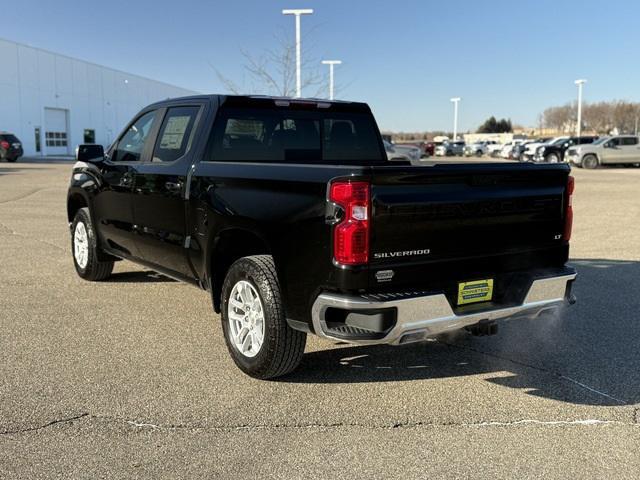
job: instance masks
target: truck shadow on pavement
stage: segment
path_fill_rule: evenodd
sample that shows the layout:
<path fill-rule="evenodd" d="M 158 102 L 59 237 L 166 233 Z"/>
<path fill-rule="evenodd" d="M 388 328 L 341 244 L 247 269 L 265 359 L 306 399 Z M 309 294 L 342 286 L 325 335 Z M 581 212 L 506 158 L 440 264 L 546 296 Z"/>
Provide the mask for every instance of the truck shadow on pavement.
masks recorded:
<path fill-rule="evenodd" d="M 571 264 L 578 269 L 578 279 L 573 290 L 579 302 L 557 317 L 526 321 L 502 322 L 497 336 L 475 338 L 463 332 L 441 337 L 433 341 L 400 347 L 380 346 L 363 347 L 345 346 L 307 353 L 299 369 L 280 381 L 299 383 L 347 383 L 428 380 L 475 375 L 480 375 L 493 384 L 521 390 L 528 394 L 578 404 L 601 405 L 632 405 L 640 402 L 640 262 L 608 260 L 572 260 Z"/>

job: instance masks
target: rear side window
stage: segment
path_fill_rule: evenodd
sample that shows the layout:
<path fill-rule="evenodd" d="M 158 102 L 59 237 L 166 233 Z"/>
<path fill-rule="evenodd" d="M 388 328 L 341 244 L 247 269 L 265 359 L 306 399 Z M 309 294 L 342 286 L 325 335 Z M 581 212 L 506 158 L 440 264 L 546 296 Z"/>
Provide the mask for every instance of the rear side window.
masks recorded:
<path fill-rule="evenodd" d="M 621 145 L 630 146 L 639 144 L 638 143 L 638 139 L 635 137 L 623 137 L 621 140 Z"/>
<path fill-rule="evenodd" d="M 371 115 L 356 113 L 337 113 L 314 111 L 297 111 L 269 109 L 225 109 L 219 113 L 214 125 L 210 161 L 235 161 L 289 163 L 325 163 L 330 164 L 379 162 L 383 160 L 376 127 Z"/>
<path fill-rule="evenodd" d="M 184 107 L 174 107 L 168 109 L 160 129 L 154 149 L 152 160 L 154 162 L 172 162 L 183 156 L 188 150 L 191 140 L 191 135 L 200 106 L 186 106 Z"/>

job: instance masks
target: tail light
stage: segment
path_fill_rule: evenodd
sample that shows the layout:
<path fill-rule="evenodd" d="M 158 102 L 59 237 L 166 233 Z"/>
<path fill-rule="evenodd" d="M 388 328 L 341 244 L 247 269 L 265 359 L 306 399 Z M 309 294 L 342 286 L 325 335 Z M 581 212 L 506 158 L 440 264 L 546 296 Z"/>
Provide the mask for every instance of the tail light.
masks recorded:
<path fill-rule="evenodd" d="M 0 141 L 0 146 L 5 149 L 9 149 L 10 145 L 9 142 L 2 140 L 4 141 Z"/>
<path fill-rule="evenodd" d="M 572 200 L 573 195 L 575 187 L 575 180 L 573 176 L 568 176 L 566 189 L 565 208 L 565 222 L 563 236 L 563 240 L 568 241 L 570 240 L 572 232 L 573 217 Z"/>
<path fill-rule="evenodd" d="M 369 218 L 370 202 L 369 183 L 364 182 L 338 181 L 330 184 L 329 200 L 343 208 L 345 215 L 338 224 L 334 226 L 333 247 L 334 260 L 339 264 L 346 265 L 352 265 L 367 264 L 369 257 L 369 233 L 370 222 Z"/>

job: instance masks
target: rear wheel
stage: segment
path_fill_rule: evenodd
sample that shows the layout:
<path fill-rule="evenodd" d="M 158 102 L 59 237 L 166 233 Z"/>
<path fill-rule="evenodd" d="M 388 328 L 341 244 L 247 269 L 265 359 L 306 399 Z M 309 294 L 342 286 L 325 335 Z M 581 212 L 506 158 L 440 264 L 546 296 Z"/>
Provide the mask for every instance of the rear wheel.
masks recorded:
<path fill-rule="evenodd" d="M 303 356 L 306 340 L 306 333 L 294 330 L 287 325 L 274 263 L 271 256 L 259 255 L 239 259 L 229 269 L 222 288 L 221 318 L 226 344 L 235 363 L 247 375 L 260 379 L 275 378 L 291 372 L 298 366 Z"/>
<path fill-rule="evenodd" d="M 597 157 L 594 155 L 587 155 L 582 159 L 581 164 L 581 166 L 586 169 L 594 169 L 598 167 L 599 163 Z"/>
<path fill-rule="evenodd" d="M 74 218 L 71 229 L 72 239 L 72 251 L 75 269 L 80 277 L 86 280 L 93 281 L 97 281 L 105 279 L 112 273 L 114 261 L 99 261 L 98 254 L 97 237 L 93 228 L 90 216 L 89 209 L 85 207 L 78 210 Z"/>

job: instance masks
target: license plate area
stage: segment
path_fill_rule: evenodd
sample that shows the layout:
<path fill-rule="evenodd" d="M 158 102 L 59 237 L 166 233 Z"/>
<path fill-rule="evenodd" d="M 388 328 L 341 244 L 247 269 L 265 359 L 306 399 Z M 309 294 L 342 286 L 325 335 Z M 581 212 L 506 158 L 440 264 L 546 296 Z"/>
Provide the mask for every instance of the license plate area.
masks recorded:
<path fill-rule="evenodd" d="M 458 282 L 458 291 L 457 304 L 458 306 L 475 303 L 490 301 L 493 299 L 493 293 L 494 279 L 484 279 L 480 280 L 477 280 L 465 282 Z"/>

